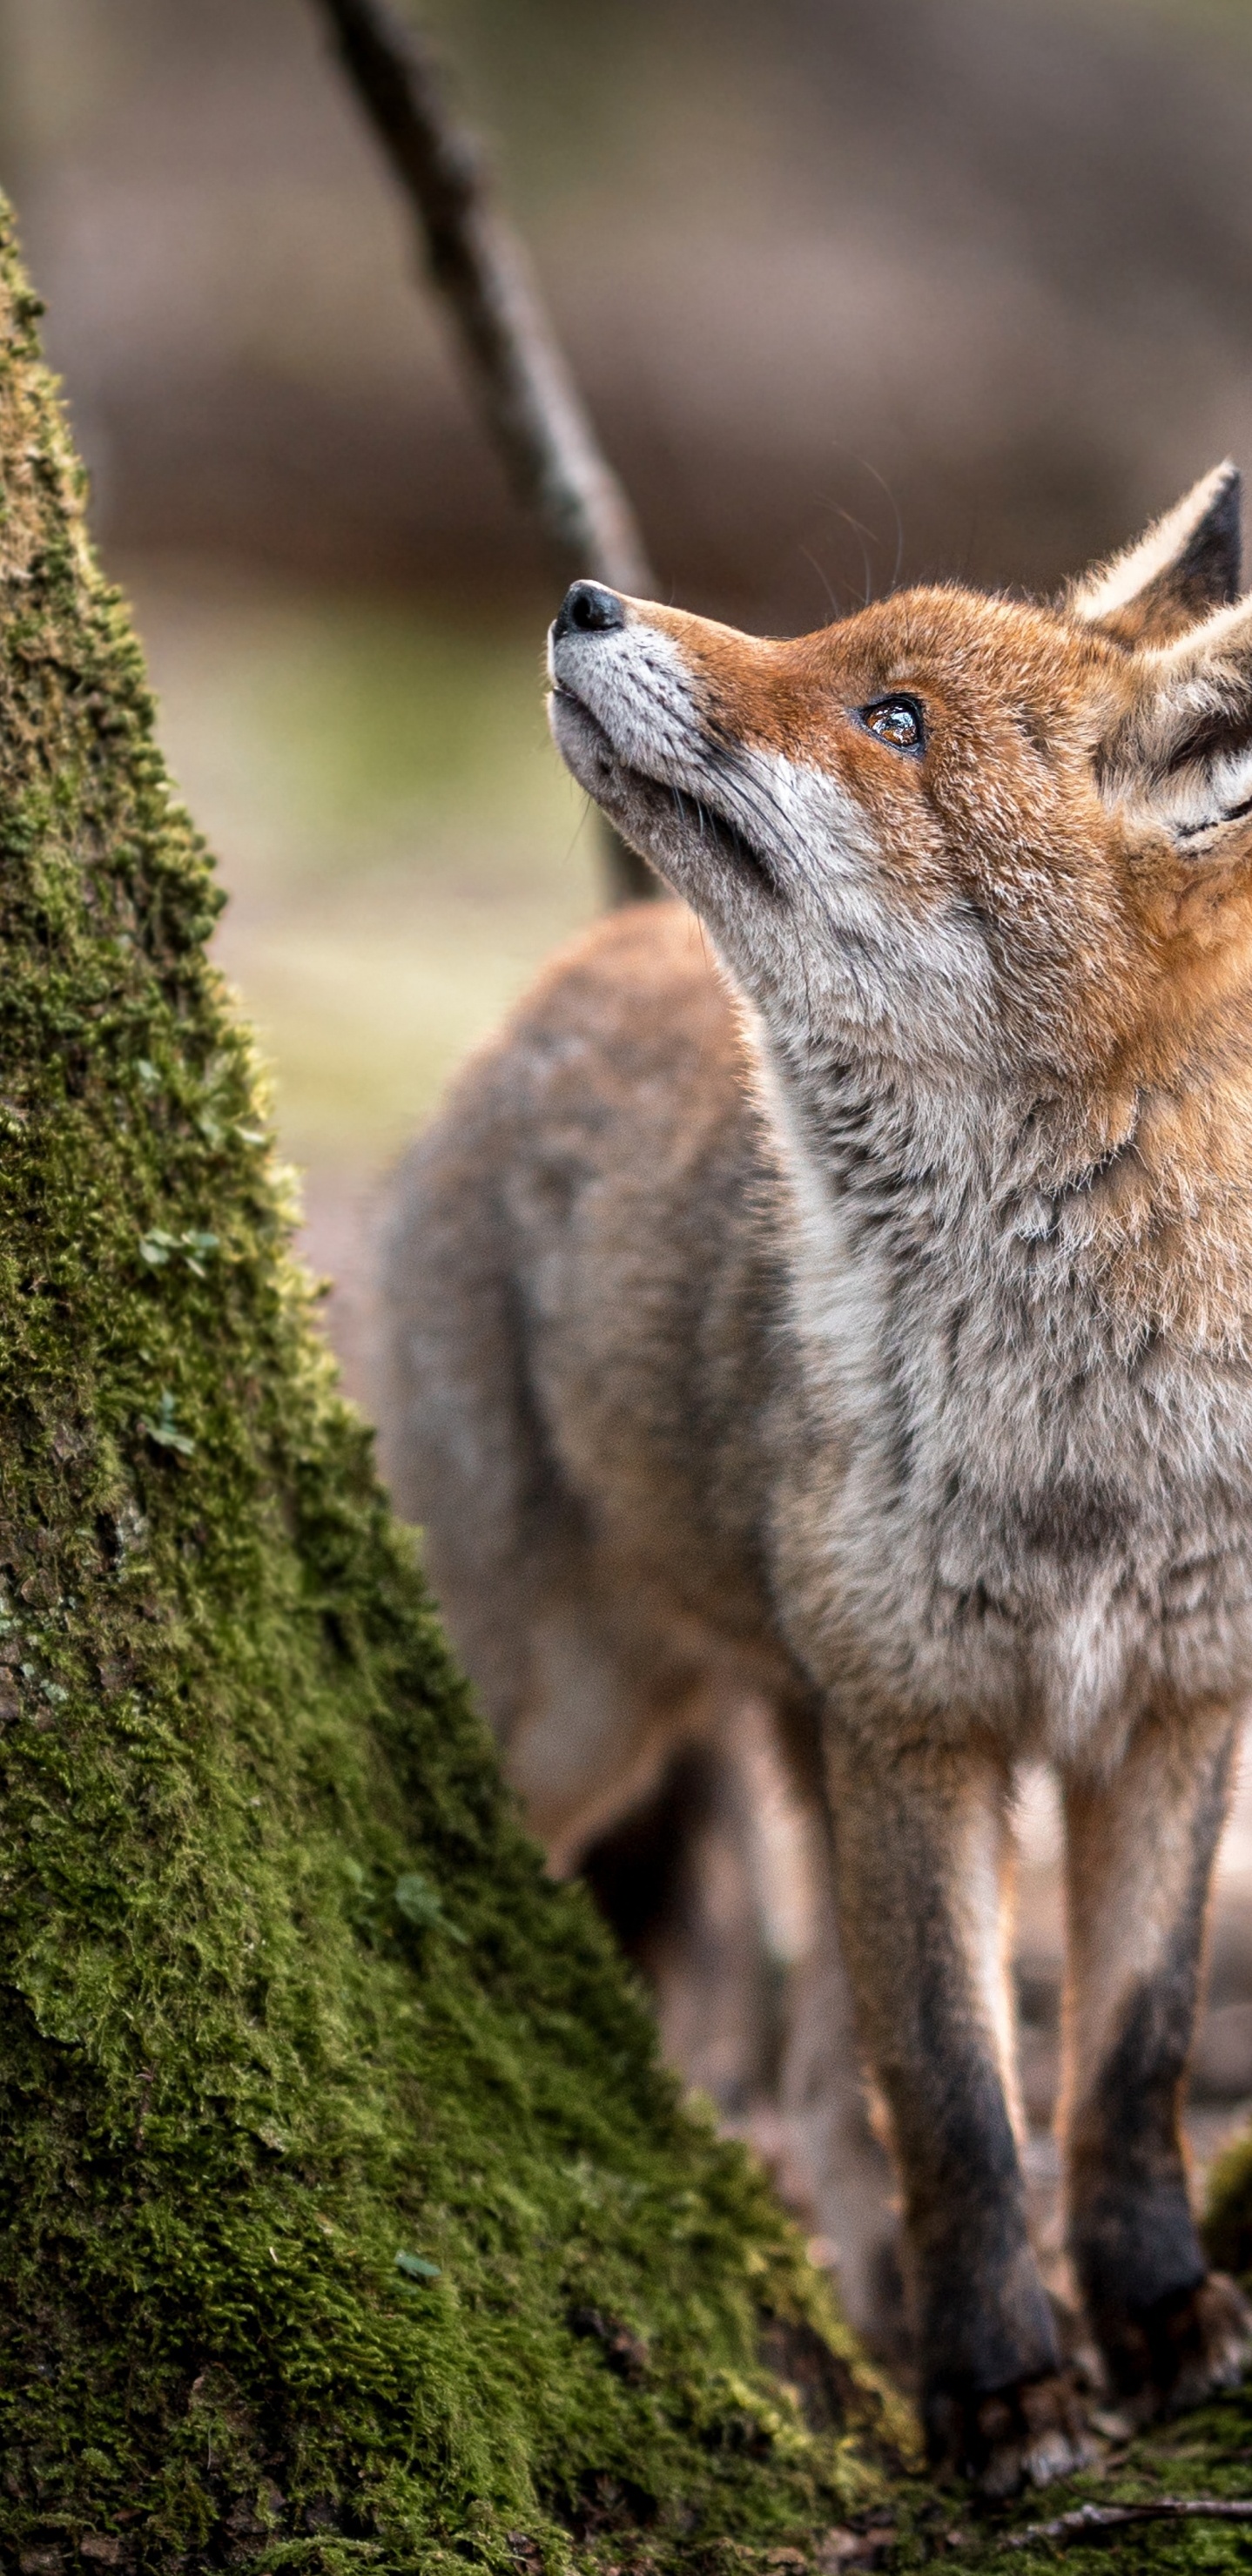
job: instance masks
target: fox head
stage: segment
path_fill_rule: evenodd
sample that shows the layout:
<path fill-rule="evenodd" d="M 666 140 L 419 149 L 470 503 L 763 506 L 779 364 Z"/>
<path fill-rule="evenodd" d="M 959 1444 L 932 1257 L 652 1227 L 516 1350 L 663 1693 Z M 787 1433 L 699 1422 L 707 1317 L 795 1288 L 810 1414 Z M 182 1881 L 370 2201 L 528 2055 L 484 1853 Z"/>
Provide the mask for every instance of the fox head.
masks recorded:
<path fill-rule="evenodd" d="M 1046 606 L 940 586 L 904 591 L 800 640 L 764 640 L 584 581 L 573 586 L 550 632 L 551 726 L 567 765 L 625 836 L 695 910 L 783 1056 L 868 1061 L 912 1084 L 1014 1086 L 1035 1099 L 1079 1092 L 1133 1097 L 1141 1084 L 1173 1084 L 1197 1057 L 1252 1060 L 1252 596 L 1240 599 L 1239 474 L 1223 464 L 1133 546 Z"/>

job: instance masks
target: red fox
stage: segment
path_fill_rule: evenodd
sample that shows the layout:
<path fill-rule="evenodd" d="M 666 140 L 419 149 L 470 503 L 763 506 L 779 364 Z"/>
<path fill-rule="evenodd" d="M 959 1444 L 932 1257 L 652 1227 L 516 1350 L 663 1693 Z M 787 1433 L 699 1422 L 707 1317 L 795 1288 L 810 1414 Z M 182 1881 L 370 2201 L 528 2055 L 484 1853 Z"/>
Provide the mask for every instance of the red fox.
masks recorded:
<path fill-rule="evenodd" d="M 996 2492 L 1072 2469 L 1090 2440 L 1027 2236 L 1006 1948 L 1014 1773 L 1041 1758 L 1059 1773 L 1067 1832 L 1068 1954 L 1062 2123 L 1072 2268 L 1117 2401 L 1136 2421 L 1190 2404 L 1239 2377 L 1249 2318 L 1232 2284 L 1207 2272 L 1190 2208 L 1179 2126 L 1213 1857 L 1252 1676 L 1252 600 L 1239 599 L 1239 476 L 1224 465 L 1125 553 L 1047 606 L 940 585 L 897 594 L 802 640 L 767 641 L 579 581 L 550 630 L 551 729 L 572 773 L 681 900 L 615 915 L 555 964 L 502 1037 L 473 1064 L 401 1175 L 387 1261 L 399 1499 L 427 1522 L 433 1576 L 531 1815 L 559 1859 L 622 1808 L 700 1711 L 739 1694 L 766 1700 L 825 1831 L 862 2052 L 887 2110 L 901 2190 L 930 2450 Z"/>

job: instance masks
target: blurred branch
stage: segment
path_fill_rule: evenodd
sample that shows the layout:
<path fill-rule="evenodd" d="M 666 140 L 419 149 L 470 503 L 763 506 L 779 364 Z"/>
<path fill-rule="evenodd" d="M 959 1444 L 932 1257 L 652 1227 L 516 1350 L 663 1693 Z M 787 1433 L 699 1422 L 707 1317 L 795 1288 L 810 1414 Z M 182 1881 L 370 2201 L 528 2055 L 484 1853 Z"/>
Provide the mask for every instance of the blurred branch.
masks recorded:
<path fill-rule="evenodd" d="M 1087 2502 L 1050 2520 L 1022 2528 L 994 2544 L 1001 2549 L 1033 2548 L 1040 2541 L 1060 2547 L 1133 2525 L 1164 2521 L 1199 2520 L 1236 2523 L 1252 2523 L 1252 2499 L 1161 2496 L 1139 2502 L 1107 2505 Z"/>
<path fill-rule="evenodd" d="M 655 596 L 657 587 L 627 495 L 602 452 L 545 309 L 523 245 L 494 202 L 484 155 L 449 112 L 438 67 L 424 39 L 398 19 L 386 0 L 314 0 L 330 26 L 344 70 L 416 214 L 429 272 L 454 314 L 484 415 L 518 498 L 535 516 L 565 580 L 588 574 L 632 595 Z M 644 863 L 612 834 L 608 853 L 611 899 L 618 901 L 654 894 L 660 889 Z"/>

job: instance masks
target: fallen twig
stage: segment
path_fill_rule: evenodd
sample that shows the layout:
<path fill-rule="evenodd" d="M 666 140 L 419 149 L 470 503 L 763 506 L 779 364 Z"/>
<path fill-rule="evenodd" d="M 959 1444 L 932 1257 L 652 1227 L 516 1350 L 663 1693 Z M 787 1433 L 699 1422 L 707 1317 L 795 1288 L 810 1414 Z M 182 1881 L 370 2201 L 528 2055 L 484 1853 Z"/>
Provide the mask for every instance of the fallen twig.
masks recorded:
<path fill-rule="evenodd" d="M 347 76 L 417 216 L 428 269 L 455 317 L 485 418 L 519 499 L 534 513 L 566 579 L 587 574 L 634 595 L 655 596 L 658 588 L 627 495 L 604 456 L 541 298 L 523 245 L 495 204 L 483 153 L 450 112 L 437 63 L 424 39 L 382 0 L 314 0 L 331 27 Z M 656 882 L 637 855 L 615 841 L 611 857 L 617 896 L 656 893 Z"/>
<path fill-rule="evenodd" d="M 1021 2549 L 1046 2540 L 1064 2545 L 1074 2540 L 1146 2522 L 1199 2519 L 1236 2523 L 1252 2523 L 1252 2498 L 1235 2499 L 1163 2497 L 1142 2502 L 1104 2505 L 1087 2502 L 1047 2522 L 1031 2525 L 1004 2538 L 1000 2547 Z"/>

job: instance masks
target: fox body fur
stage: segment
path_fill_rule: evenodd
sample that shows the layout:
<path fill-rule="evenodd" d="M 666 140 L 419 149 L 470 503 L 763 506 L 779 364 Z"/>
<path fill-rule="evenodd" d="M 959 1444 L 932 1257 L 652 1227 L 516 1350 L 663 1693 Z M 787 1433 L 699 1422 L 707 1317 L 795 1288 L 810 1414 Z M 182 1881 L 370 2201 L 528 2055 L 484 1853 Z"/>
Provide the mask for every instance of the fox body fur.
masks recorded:
<path fill-rule="evenodd" d="M 899 594 L 800 641 L 766 641 L 581 583 L 550 635 L 551 727 L 572 773 L 682 900 L 617 914 L 556 962 L 500 1040 L 473 1064 L 401 1174 L 388 1253 L 394 1456 L 402 1501 L 428 1522 L 432 1569 L 529 1811 L 559 1860 L 626 1802 L 692 1716 L 744 1691 L 766 1699 L 824 1826 L 863 2055 L 886 2106 L 900 2181 L 930 2445 L 995 2490 L 1072 2467 L 1087 2437 L 1027 2236 L 1006 1948 L 1014 1771 L 1027 1758 L 1057 1767 L 1067 1828 L 1068 1934 L 1063 2129 L 1072 2267 L 1117 2398 L 1137 2418 L 1185 2404 L 1238 2375 L 1247 2320 L 1233 2288 L 1207 2273 L 1190 2210 L 1178 2115 L 1197 1996 L 1209 1875 L 1252 1676 L 1252 601 L 1238 597 L 1238 476 L 1220 467 L 1139 543 L 1048 607 L 941 586 Z"/>

